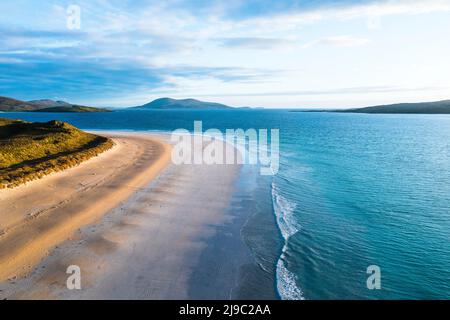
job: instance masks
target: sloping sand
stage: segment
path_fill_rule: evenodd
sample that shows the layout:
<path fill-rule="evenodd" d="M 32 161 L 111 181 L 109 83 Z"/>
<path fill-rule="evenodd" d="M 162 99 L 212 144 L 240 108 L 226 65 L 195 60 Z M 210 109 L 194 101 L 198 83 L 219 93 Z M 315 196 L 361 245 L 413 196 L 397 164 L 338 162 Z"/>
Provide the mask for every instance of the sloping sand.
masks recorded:
<path fill-rule="evenodd" d="M 57 245 L 70 237 L 82 226 L 98 221 L 105 213 L 114 208 L 157 175 L 170 161 L 170 145 L 146 135 L 133 135 L 114 134 L 109 135 L 117 143 L 114 148 L 74 168 L 48 176 L 13 189 L 0 190 L 0 281 L 24 276 Z"/>
<path fill-rule="evenodd" d="M 202 293 L 202 297 L 213 299 L 229 299 L 239 275 L 238 262 L 232 270 L 213 259 L 222 252 L 214 252 L 204 269 L 208 271 L 199 278 L 194 278 L 209 240 L 218 232 L 225 232 L 224 236 L 232 237 L 238 245 L 228 249 L 237 253 L 235 258 L 248 254 L 239 236 L 239 227 L 232 233 L 225 227 L 234 217 L 226 214 L 241 167 L 237 165 L 171 165 L 155 179 L 138 188 L 125 181 L 107 185 L 111 189 L 123 188 L 124 184 L 133 186 L 131 195 L 119 204 L 115 200 L 108 213 L 95 222 L 79 228 L 70 239 L 59 245 L 24 278 L 0 282 L 0 298 L 15 299 L 188 299 L 194 297 L 192 290 Z M 81 290 L 69 290 L 66 285 L 67 277 L 66 270 L 69 265 L 78 265 L 81 270 Z M 106 209 L 101 205 L 97 206 L 95 197 L 88 197 L 82 202 Z M 129 140 L 138 134 L 126 134 Z M 92 188 L 85 197 L 91 194 Z"/>

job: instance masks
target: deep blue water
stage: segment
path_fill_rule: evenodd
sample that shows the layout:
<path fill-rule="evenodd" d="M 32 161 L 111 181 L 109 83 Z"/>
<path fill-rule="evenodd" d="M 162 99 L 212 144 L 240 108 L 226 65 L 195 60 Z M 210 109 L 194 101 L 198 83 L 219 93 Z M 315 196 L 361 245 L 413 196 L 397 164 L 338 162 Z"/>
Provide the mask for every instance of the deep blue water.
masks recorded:
<path fill-rule="evenodd" d="M 58 119 L 67 121 L 83 129 L 155 130 L 168 131 L 179 128 L 193 129 L 193 120 L 202 120 L 204 129 L 213 128 L 223 129 L 280 128 L 280 171 L 270 181 L 273 206 L 265 208 L 275 213 L 284 242 L 284 247 L 276 267 L 277 287 L 281 298 L 331 299 L 450 299 L 450 116 L 438 115 L 379 115 L 320 113 L 300 113 L 281 110 L 194 111 L 134 111 L 87 114 L 4 113 L 0 116 L 36 121 Z M 369 290 L 366 285 L 367 269 L 371 265 L 378 265 L 381 271 L 381 290 Z M 266 248 L 268 254 L 273 248 Z"/>

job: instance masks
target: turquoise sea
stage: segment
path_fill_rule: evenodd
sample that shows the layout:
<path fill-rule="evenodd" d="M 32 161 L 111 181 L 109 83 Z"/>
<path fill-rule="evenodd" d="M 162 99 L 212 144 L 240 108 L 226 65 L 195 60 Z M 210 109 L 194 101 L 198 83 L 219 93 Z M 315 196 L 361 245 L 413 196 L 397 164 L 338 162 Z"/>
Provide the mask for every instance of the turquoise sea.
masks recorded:
<path fill-rule="evenodd" d="M 244 209 L 252 212 L 242 231 L 243 241 L 248 245 L 261 272 L 268 279 L 273 279 L 273 287 L 282 299 L 450 299 L 450 115 L 375 115 L 305 112 L 291 112 L 287 110 L 181 111 L 149 111 L 135 110 L 92 114 L 2 113 L 1 117 L 17 118 L 33 121 L 63 120 L 84 129 L 110 129 L 165 132 L 180 128 L 192 130 L 194 120 L 203 120 L 203 129 L 214 128 L 222 129 L 275 128 L 280 129 L 280 169 L 277 175 L 270 177 L 258 176 L 258 170 L 244 168 L 241 178 L 240 199 L 246 191 Z M 367 269 L 371 265 L 379 266 L 381 273 L 381 290 L 369 290 L 366 285 Z M 247 291 L 255 290 L 258 280 L 249 281 Z M 258 227 L 272 222 L 275 228 Z"/>

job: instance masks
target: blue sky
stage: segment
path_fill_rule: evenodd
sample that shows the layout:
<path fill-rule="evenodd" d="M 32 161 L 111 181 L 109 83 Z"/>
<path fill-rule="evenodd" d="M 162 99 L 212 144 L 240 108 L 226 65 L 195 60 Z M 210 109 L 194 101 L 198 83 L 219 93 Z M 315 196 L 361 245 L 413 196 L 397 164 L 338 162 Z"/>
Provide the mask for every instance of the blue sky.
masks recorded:
<path fill-rule="evenodd" d="M 351 107 L 410 101 L 426 101 L 450 99 L 450 0 L 326 1 L 267 1 L 245 0 L 209 1 L 193 0 L 189 1 L 97 0 L 45 1 L 17 0 L 0 2 L 0 95 L 26 100 L 45 98 L 66 100 L 75 103 L 99 106 L 115 107 L 139 105 L 163 96 L 178 98 L 190 97 L 240 106 L 285 107 Z M 68 7 L 76 4 L 81 10 L 79 29 L 67 28 Z"/>

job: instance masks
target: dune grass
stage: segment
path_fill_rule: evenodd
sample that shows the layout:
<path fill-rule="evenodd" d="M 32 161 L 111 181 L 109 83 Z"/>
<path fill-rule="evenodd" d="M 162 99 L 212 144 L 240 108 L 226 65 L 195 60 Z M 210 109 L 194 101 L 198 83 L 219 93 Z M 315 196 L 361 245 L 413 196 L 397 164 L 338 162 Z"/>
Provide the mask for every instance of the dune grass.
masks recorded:
<path fill-rule="evenodd" d="M 107 138 L 84 132 L 69 124 L 58 121 L 52 121 L 45 123 L 34 123 L 0 118 L 0 188 L 11 188 L 54 172 L 63 170 L 74 166 L 97 155 L 113 146 L 113 141 Z"/>

